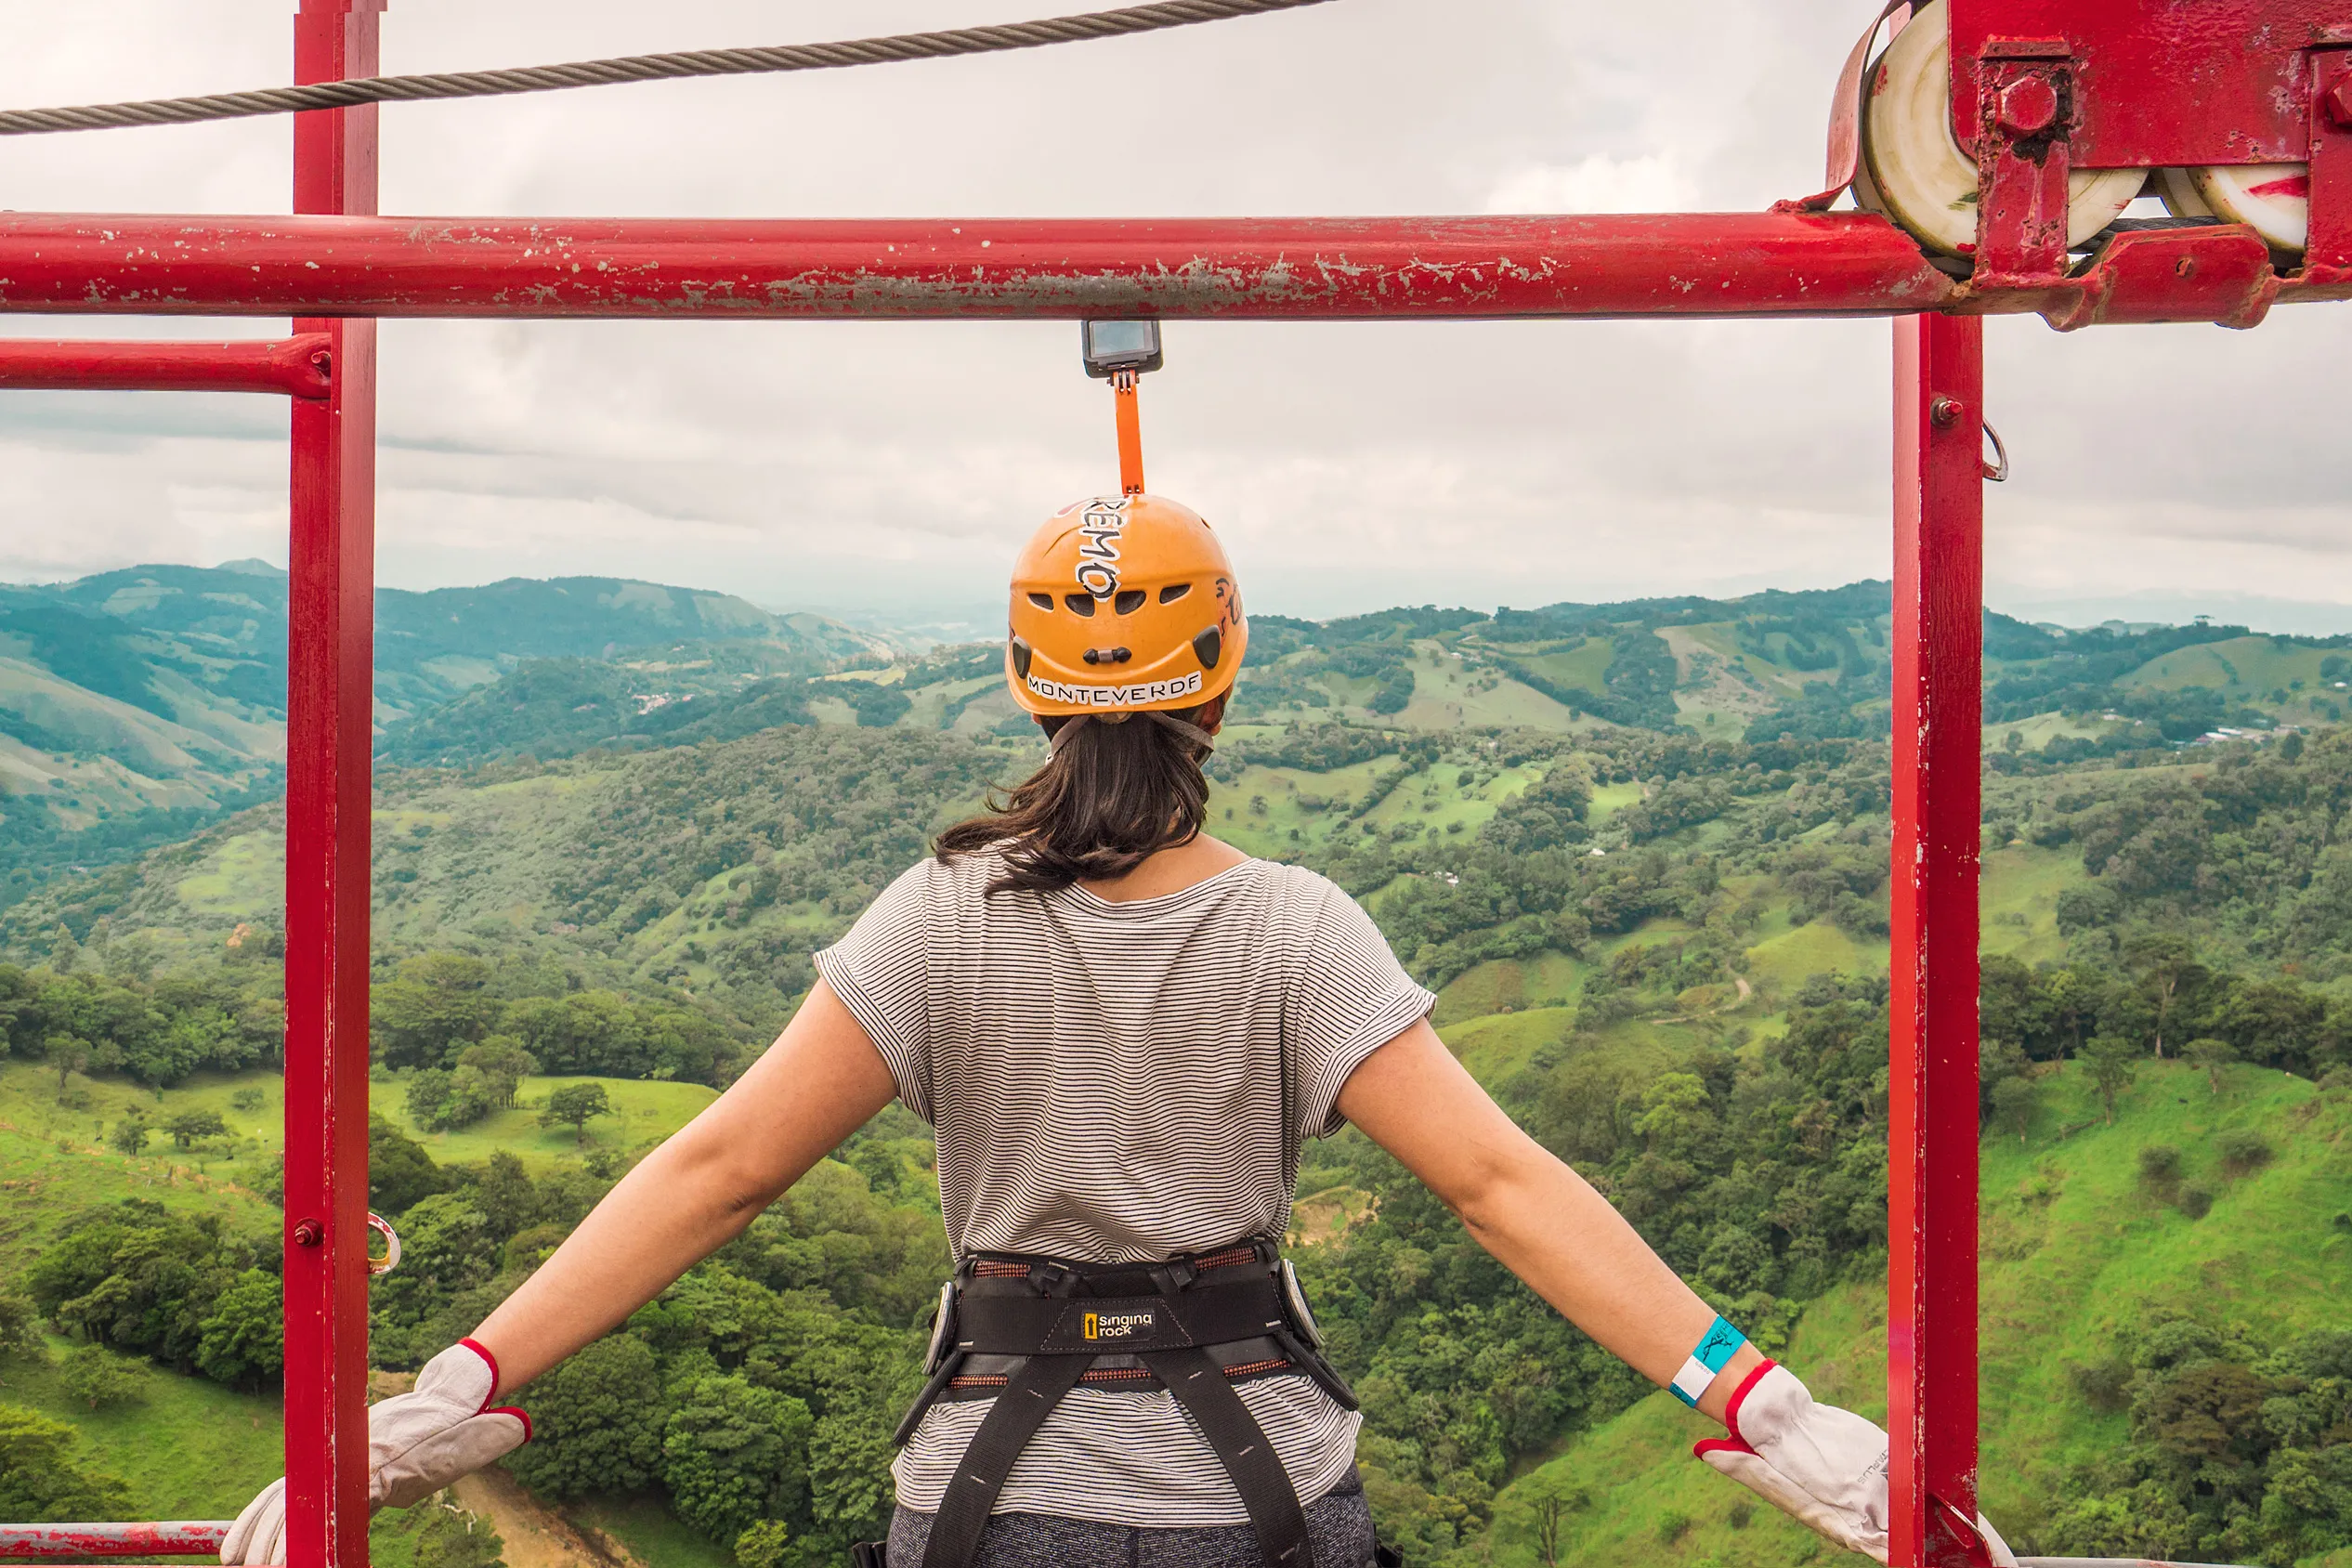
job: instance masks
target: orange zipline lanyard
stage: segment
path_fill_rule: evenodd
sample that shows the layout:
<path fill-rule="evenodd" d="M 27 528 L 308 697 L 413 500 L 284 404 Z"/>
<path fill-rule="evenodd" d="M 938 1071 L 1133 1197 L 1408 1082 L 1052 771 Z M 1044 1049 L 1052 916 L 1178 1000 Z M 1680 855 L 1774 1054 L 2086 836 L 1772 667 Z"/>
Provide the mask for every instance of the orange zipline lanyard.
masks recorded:
<path fill-rule="evenodd" d="M 1139 372 L 1130 369 L 1116 372 L 1111 378 L 1114 396 L 1122 493 L 1141 496 L 1144 491 L 1138 393 Z"/>

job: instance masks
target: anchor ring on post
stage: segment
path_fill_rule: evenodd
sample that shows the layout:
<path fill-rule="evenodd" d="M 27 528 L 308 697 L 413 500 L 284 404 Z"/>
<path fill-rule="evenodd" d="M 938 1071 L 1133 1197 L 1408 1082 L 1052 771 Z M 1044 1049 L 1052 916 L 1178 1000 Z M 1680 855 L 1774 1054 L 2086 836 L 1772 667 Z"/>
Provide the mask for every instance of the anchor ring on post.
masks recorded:
<path fill-rule="evenodd" d="M 1993 449 L 1995 462 L 1982 464 L 1982 476 L 1988 482 L 1998 483 L 2005 482 L 2010 475 L 2010 463 L 2004 445 L 1993 427 L 1987 421 L 1982 426 L 1985 437 Z"/>
<path fill-rule="evenodd" d="M 384 1236 L 388 1250 L 383 1259 L 370 1258 L 368 1265 L 371 1277 L 387 1274 L 397 1267 L 401 1259 L 401 1244 L 392 1225 L 379 1215 L 370 1211 L 366 1219 L 370 1229 Z"/>

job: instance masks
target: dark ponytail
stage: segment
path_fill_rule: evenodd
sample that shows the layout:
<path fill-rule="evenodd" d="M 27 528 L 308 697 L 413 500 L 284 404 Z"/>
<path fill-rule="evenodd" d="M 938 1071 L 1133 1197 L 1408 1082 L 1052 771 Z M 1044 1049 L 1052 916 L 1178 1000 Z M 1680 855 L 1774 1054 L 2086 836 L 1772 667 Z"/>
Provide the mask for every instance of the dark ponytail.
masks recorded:
<path fill-rule="evenodd" d="M 934 849 L 943 861 L 1001 844 L 1005 868 L 987 891 L 1060 891 L 1075 882 L 1120 877 L 1160 850 L 1187 843 L 1198 835 L 1207 818 L 1208 785 L 1202 767 L 1209 747 L 1174 728 L 1139 714 L 1091 716 L 1065 738 L 1060 733 L 1074 718 L 1041 718 L 1040 725 L 1058 743 L 1046 764 L 1002 796 L 990 795 L 985 814 L 948 828 L 938 836 Z M 1169 715 L 1197 730 L 1213 729 L 1224 708 L 1222 695 L 1206 705 Z"/>

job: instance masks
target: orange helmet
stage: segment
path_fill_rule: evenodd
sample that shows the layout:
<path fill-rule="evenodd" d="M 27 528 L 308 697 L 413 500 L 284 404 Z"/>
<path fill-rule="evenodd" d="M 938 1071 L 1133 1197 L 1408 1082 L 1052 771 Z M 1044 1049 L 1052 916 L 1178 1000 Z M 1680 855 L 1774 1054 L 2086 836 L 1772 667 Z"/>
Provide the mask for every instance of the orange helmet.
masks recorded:
<path fill-rule="evenodd" d="M 1012 584 L 1006 675 L 1016 703 L 1032 714 L 1052 715 L 1189 709 L 1230 689 L 1246 652 L 1247 628 L 1233 568 L 1208 523 L 1187 507 L 1164 498 L 1132 494 L 1077 502 L 1060 511 L 1034 535 L 1015 563 Z"/>

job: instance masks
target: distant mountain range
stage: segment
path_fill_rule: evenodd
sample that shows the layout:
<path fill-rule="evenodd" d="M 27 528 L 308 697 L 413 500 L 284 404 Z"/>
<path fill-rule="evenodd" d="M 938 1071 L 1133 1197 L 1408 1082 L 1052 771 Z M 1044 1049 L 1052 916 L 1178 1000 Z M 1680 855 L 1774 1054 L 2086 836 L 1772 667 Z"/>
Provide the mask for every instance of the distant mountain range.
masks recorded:
<path fill-rule="evenodd" d="M 49 586 L 0 585 L 0 862 L 11 874 L 90 858 L 107 859 L 280 787 L 287 667 L 287 575 L 263 562 L 237 562 L 223 567 L 141 566 Z M 888 641 L 815 616 L 779 616 L 730 595 L 618 579 L 568 578 L 377 595 L 376 690 L 380 724 L 434 709 L 533 660 L 565 657 L 663 665 L 672 686 L 833 669 L 847 659 L 888 657 Z"/>
<path fill-rule="evenodd" d="M 581 577 L 378 595 L 376 687 L 381 755 L 388 764 L 437 766 L 729 739 L 778 725 L 830 724 L 968 732 L 1027 726 L 1002 690 L 998 645 L 944 646 L 813 616 L 776 614 L 727 595 L 621 579 Z M 1836 589 L 1483 611 L 1403 608 L 1323 622 L 1258 615 L 1235 720 L 1335 723 L 1427 730 L 1636 726 L 1725 738 L 1883 734 L 1888 715 L 1889 586 L 1865 581 Z M 52 586 L 0 586 L 0 905 L 61 867 L 114 861 L 281 789 L 288 580 L 264 562 L 217 567 L 142 566 Z M 2335 722 L 2345 714 L 2348 639 L 2267 635 L 2221 625 L 2059 629 L 1987 614 L 1987 747 L 2062 756 L 2190 742 L 2217 729 Z"/>

